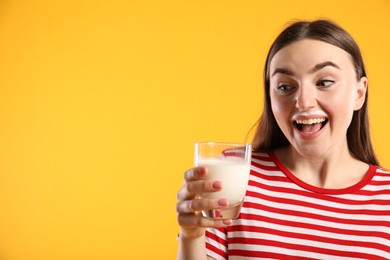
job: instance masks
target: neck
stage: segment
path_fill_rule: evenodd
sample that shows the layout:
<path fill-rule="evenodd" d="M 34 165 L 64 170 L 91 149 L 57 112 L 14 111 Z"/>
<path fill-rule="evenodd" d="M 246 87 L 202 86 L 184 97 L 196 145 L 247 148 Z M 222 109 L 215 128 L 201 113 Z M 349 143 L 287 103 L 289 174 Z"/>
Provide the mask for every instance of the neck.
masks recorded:
<path fill-rule="evenodd" d="M 296 177 L 309 184 L 316 187 L 332 189 L 339 189 L 351 186 L 359 182 L 365 175 L 369 167 L 367 164 L 356 159 L 352 156 L 348 149 L 343 149 L 336 153 L 314 157 L 307 157 L 297 152 L 292 146 L 290 146 L 273 151 L 278 158 Z"/>

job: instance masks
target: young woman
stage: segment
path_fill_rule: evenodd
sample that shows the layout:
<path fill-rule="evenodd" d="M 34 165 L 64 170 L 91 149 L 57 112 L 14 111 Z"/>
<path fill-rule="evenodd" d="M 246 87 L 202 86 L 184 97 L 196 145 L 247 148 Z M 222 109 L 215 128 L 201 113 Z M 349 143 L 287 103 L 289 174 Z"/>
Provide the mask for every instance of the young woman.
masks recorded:
<path fill-rule="evenodd" d="M 190 169 L 185 173 L 183 186 L 178 193 L 177 213 L 180 227 L 178 259 L 390 259 L 390 173 L 380 168 L 371 144 L 367 110 L 367 94 L 368 82 L 360 50 L 350 35 L 338 25 L 328 20 L 317 20 L 312 22 L 300 21 L 288 26 L 277 38 L 271 47 L 265 64 L 264 77 L 265 97 L 263 114 L 260 119 L 253 143 L 251 174 L 246 194 L 239 218 L 234 220 L 215 220 L 202 217 L 199 212 L 204 209 L 225 208 L 228 200 L 222 198 L 215 200 L 197 199 L 196 194 L 221 190 L 223 184 L 219 180 L 205 181 L 207 169 L 201 167 Z"/>

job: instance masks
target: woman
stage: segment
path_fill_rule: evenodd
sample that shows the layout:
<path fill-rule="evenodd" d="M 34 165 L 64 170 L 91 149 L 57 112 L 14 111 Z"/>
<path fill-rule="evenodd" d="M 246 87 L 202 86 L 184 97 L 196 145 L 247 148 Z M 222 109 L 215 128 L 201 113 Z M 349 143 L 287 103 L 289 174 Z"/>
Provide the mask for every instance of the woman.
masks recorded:
<path fill-rule="evenodd" d="M 207 169 L 200 167 L 186 171 L 184 185 L 178 193 L 177 213 L 180 227 L 178 259 L 383 259 L 390 259 L 390 174 L 379 167 L 370 139 L 367 109 L 367 92 L 368 82 L 360 50 L 350 35 L 335 23 L 325 20 L 317 20 L 312 22 L 302 21 L 290 25 L 277 38 L 271 47 L 265 64 L 264 75 L 265 98 L 263 114 L 260 119 L 253 143 L 251 175 L 246 194 L 239 218 L 234 220 L 216 220 L 204 218 L 198 213 L 203 209 L 225 208 L 228 200 L 222 198 L 215 200 L 197 199 L 196 194 L 221 190 L 223 183 L 217 180 L 204 181 Z"/>

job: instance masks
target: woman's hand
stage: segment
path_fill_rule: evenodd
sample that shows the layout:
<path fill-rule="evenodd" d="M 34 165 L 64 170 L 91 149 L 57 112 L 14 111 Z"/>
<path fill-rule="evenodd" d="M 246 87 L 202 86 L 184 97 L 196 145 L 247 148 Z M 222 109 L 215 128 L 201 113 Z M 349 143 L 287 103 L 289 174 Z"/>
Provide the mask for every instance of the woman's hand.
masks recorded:
<path fill-rule="evenodd" d="M 221 181 L 215 180 L 206 180 L 207 168 L 203 167 L 195 167 L 185 172 L 184 177 L 184 182 L 182 187 L 179 191 L 177 195 L 178 202 L 176 206 L 176 210 L 178 214 L 178 222 L 181 228 L 181 237 L 187 239 L 195 239 L 204 235 L 206 227 L 223 227 L 231 224 L 233 220 L 229 219 L 224 220 L 218 219 L 211 219 L 203 217 L 201 213 L 202 210 L 221 209 L 228 207 L 228 200 L 223 198 L 219 199 L 200 199 L 198 195 L 203 193 L 220 191 L 222 189 L 222 185 Z"/>

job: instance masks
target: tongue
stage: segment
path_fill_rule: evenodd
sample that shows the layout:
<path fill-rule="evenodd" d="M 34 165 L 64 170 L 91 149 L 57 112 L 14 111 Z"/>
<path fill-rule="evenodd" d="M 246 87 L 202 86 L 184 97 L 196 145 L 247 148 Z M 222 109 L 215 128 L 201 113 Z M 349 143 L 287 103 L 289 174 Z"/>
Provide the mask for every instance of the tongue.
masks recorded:
<path fill-rule="evenodd" d="M 302 124 L 300 128 L 301 130 L 301 132 L 308 133 L 312 133 L 320 130 L 322 125 L 321 123 L 318 123 L 314 124 Z"/>

